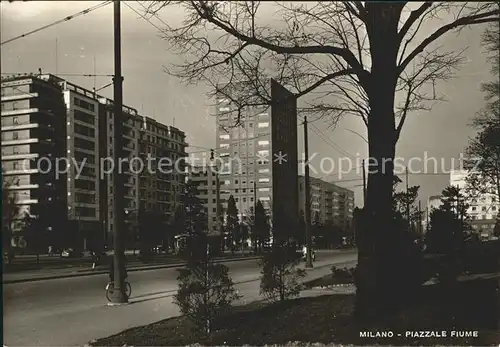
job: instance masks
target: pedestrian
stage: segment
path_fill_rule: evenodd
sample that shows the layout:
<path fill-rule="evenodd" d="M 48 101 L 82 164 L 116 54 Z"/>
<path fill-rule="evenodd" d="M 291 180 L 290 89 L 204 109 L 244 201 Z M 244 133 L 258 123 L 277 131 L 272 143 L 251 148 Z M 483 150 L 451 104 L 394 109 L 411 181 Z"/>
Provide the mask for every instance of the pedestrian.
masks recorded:
<path fill-rule="evenodd" d="M 98 262 L 98 256 L 96 252 L 92 250 L 91 253 L 93 263 L 92 265 L 92 269 L 96 269 L 95 268 Z"/>

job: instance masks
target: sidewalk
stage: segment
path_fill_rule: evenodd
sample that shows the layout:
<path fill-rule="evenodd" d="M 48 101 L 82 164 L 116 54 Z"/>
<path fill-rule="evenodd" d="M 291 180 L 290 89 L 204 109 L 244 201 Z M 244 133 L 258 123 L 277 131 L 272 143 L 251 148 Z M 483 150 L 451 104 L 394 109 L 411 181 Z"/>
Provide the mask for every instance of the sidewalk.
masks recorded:
<path fill-rule="evenodd" d="M 81 266 L 69 267 L 57 269 L 43 269 L 39 270 L 10 273 L 4 273 L 2 276 L 2 284 L 8 284 L 46 280 L 64 278 L 88 276 L 103 274 L 106 274 L 110 271 L 108 265 L 99 266 L 93 269 L 88 265 L 85 267 Z M 127 272 L 150 270 L 180 267 L 186 264 L 177 258 L 172 261 L 160 261 L 147 263 L 133 262 L 127 264 Z M 218 257 L 213 260 L 216 262 L 227 262 L 251 260 L 260 258 L 258 256 L 240 255 L 232 256 Z"/>

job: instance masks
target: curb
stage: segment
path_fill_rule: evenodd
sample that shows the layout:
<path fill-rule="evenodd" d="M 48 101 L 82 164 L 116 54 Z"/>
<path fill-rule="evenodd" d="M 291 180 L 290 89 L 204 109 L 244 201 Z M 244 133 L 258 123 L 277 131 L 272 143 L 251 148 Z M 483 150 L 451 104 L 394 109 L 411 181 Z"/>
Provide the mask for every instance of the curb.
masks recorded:
<path fill-rule="evenodd" d="M 351 287 L 356 285 L 353 283 L 347 283 L 345 284 L 337 284 L 333 285 L 321 286 L 312 287 L 311 289 L 330 289 L 342 287 Z"/>
<path fill-rule="evenodd" d="M 82 273 L 72 273 L 56 275 L 51 275 L 40 277 L 32 278 L 28 278 L 8 280 L 3 280 L 1 284 L 8 284 L 23 283 L 57 279 L 79 277 L 83 277 L 104 274 L 106 274 L 110 271 L 106 270 L 97 270 L 97 271 Z M 186 263 L 177 263 L 175 264 L 171 264 L 155 265 L 147 267 L 138 267 L 127 269 L 127 272 L 148 271 L 152 270 L 174 268 L 181 267 L 186 265 Z M 254 257 L 245 257 L 234 259 L 217 259 L 212 262 L 216 263 L 221 263 L 242 261 L 249 260 L 260 259 L 260 257 L 252 256 Z"/>

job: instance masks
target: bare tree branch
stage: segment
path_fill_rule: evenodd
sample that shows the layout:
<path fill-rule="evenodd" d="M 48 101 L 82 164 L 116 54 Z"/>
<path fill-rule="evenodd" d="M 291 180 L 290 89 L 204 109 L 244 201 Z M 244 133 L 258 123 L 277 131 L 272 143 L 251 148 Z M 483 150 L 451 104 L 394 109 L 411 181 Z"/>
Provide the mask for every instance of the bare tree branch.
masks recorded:
<path fill-rule="evenodd" d="M 473 14 L 464 17 L 460 17 L 451 23 L 440 27 L 429 36 L 422 41 L 403 61 L 399 66 L 398 73 L 402 72 L 414 58 L 425 50 L 425 48 L 442 36 L 452 30 L 463 26 L 475 24 L 486 23 L 498 21 L 498 17 L 500 12 L 497 8 L 496 10 L 487 11 L 482 13 Z"/>
<path fill-rule="evenodd" d="M 426 10 L 430 8 L 433 4 L 433 2 L 429 1 L 423 4 L 417 9 L 411 12 L 411 14 L 402 27 L 398 35 L 401 42 L 408 32 L 413 24 L 426 12 Z"/>
<path fill-rule="evenodd" d="M 155 15 L 166 5 L 182 6 L 187 14 L 183 24 L 175 28 L 167 26 L 163 33 L 165 39 L 172 43 L 179 53 L 191 59 L 175 67 L 177 71 L 167 71 L 189 83 L 206 82 L 213 87 L 213 95 L 222 95 L 236 107 L 228 112 L 235 113 L 235 125 L 239 125 L 244 108 L 269 108 L 271 98 L 267 82 L 271 77 L 292 90 L 296 97 L 305 97 L 307 106 L 300 108 L 300 113 L 313 113 L 318 117 L 330 117 L 333 125 L 346 114 L 360 116 L 365 124 L 369 124 L 374 94 L 379 85 L 369 68 L 374 40 L 373 18 L 381 18 L 380 26 L 394 27 L 388 22 L 400 19 L 400 14 L 406 6 L 411 7 L 410 3 L 402 2 L 394 6 L 367 6 L 358 1 L 343 2 L 293 3 L 226 2 L 198 1 L 169 1 L 149 4 L 147 13 Z M 468 25 L 498 20 L 498 8 L 489 3 L 438 3 L 430 1 L 415 6 L 396 32 L 394 44 L 398 53 L 398 62 L 394 69 L 397 79 L 396 91 L 402 103 L 394 104 L 394 115 L 400 120 L 394 130 L 397 141 L 409 113 L 430 109 L 433 103 L 444 99 L 436 91 L 436 82 L 450 79 L 463 61 L 459 53 L 443 52 L 441 47 L 428 51 L 428 47 L 446 33 Z M 416 45 L 412 42 L 420 37 L 420 29 L 429 23 L 440 20 L 443 13 L 454 14 L 452 22 L 441 26 L 433 33 Z M 275 15 L 282 20 L 268 25 L 258 13 L 271 7 L 278 8 Z M 410 46 L 414 50 L 405 55 Z M 367 88 L 373 84 L 376 89 Z M 381 39 L 391 39 L 387 35 Z"/>

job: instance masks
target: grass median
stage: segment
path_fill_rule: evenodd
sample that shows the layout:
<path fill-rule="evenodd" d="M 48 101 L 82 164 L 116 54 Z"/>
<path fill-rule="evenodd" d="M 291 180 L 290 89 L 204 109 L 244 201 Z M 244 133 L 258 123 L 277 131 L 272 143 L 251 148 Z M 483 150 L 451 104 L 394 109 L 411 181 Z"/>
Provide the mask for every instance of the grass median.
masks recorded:
<path fill-rule="evenodd" d="M 381 317 L 377 324 L 372 326 L 360 326 L 353 319 L 355 295 L 325 295 L 295 299 L 275 304 L 267 304 L 259 302 L 233 308 L 231 313 L 217 320 L 210 335 L 199 335 L 186 317 L 176 317 L 141 327 L 130 329 L 118 334 L 93 342 L 93 346 L 121 346 L 126 345 L 159 346 L 188 345 L 197 343 L 203 345 L 282 345 L 292 341 L 329 344 L 382 345 L 498 345 L 500 335 L 496 328 L 496 317 L 492 310 L 492 300 L 495 295 L 495 279 L 473 281 L 462 283 L 456 290 L 453 302 L 444 298 L 447 294 L 438 286 L 427 286 L 422 288 L 422 293 L 412 306 L 404 309 L 400 314 L 390 317 Z M 405 336 L 407 331 L 430 331 L 448 331 L 448 337 Z M 363 332 L 389 332 L 393 332 L 394 337 L 378 338 L 359 336 Z M 451 337 L 451 331 L 478 331 L 478 337 Z M 462 302 L 458 311 L 455 305 Z"/>

